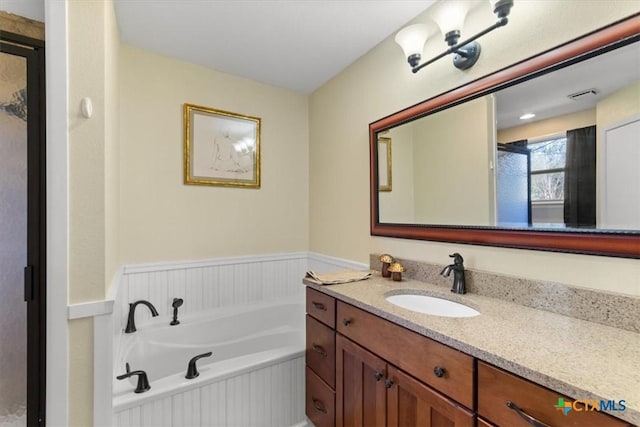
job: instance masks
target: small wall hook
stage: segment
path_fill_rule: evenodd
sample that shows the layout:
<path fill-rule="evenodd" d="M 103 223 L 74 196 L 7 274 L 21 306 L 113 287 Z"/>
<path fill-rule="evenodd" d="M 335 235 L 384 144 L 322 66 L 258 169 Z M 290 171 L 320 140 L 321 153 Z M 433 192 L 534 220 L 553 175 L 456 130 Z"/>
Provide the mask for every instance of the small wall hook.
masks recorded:
<path fill-rule="evenodd" d="M 86 97 L 82 98 L 80 106 L 83 117 L 87 118 L 91 118 L 93 113 L 93 110 L 92 101 L 89 97 Z"/>

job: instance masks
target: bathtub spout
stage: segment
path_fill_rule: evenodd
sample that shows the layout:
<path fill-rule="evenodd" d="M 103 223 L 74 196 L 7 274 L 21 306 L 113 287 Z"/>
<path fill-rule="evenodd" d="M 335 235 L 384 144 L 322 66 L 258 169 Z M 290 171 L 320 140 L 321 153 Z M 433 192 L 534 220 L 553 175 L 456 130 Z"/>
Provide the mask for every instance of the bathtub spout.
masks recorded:
<path fill-rule="evenodd" d="M 135 310 L 138 304 L 142 304 L 148 307 L 151 312 L 152 316 L 155 317 L 159 315 L 155 307 L 149 302 L 145 300 L 140 300 L 129 304 L 129 310 L 127 323 L 125 333 L 132 333 L 136 331 L 135 320 Z"/>
<path fill-rule="evenodd" d="M 197 360 L 198 360 L 204 357 L 208 357 L 212 356 L 212 352 L 208 352 L 196 356 L 191 359 L 188 364 L 188 368 L 187 373 L 185 377 L 187 379 L 192 379 L 198 377 L 199 375 L 196 364 Z"/>

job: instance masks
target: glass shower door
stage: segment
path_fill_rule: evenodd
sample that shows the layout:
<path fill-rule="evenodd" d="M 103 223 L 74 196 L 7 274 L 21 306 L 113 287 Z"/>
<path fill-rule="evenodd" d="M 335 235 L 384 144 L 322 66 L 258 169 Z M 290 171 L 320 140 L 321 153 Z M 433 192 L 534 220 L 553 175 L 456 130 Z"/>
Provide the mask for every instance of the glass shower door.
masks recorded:
<path fill-rule="evenodd" d="M 27 220 L 28 216 L 27 177 L 27 61 L 25 57 L 0 52 L 0 427 L 26 426 L 27 386 L 27 305 L 24 298 L 24 269 L 27 264 Z"/>
<path fill-rule="evenodd" d="M 531 191 L 530 168 L 530 153 L 528 149 L 507 144 L 498 144 L 496 180 L 497 204 L 497 226 L 527 227 L 531 225 Z"/>

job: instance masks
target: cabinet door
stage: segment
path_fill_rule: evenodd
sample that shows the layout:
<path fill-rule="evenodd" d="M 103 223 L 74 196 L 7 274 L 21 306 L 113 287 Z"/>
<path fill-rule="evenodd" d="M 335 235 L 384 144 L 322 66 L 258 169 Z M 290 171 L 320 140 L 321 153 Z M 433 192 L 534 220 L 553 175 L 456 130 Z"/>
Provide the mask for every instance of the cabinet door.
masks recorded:
<path fill-rule="evenodd" d="M 338 334 L 336 338 L 336 426 L 355 427 L 384 426 L 386 415 L 385 385 L 386 373 L 386 362 L 344 337 Z"/>
<path fill-rule="evenodd" d="M 388 366 L 388 377 L 391 382 L 387 391 L 387 427 L 408 427 L 412 426 L 429 427 L 473 427 L 475 422 L 473 414 L 424 384 L 416 380 L 392 366 Z"/>

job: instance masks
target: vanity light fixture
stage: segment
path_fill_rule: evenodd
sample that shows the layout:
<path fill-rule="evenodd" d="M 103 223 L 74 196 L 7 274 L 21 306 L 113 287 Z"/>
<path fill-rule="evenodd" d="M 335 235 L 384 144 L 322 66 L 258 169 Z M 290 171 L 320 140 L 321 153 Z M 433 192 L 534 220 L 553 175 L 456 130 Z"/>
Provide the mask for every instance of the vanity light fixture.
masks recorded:
<path fill-rule="evenodd" d="M 425 62 L 420 63 L 422 52 L 428 35 L 427 26 L 423 24 L 415 24 L 404 28 L 396 34 L 395 41 L 401 46 L 414 73 L 449 54 L 455 54 L 453 63 L 456 68 L 463 70 L 470 68 L 475 64 L 480 55 L 481 49 L 477 39 L 498 28 L 507 25 L 510 11 L 515 0 L 489 0 L 494 12 L 498 19 L 495 23 L 471 37 L 460 42 L 461 30 L 467 11 L 467 2 L 457 0 L 441 1 L 440 8 L 434 18 L 438 24 L 449 48 L 440 54 Z"/>
<path fill-rule="evenodd" d="M 535 117 L 536 115 L 533 113 L 526 113 L 519 117 L 520 120 L 527 120 Z"/>

